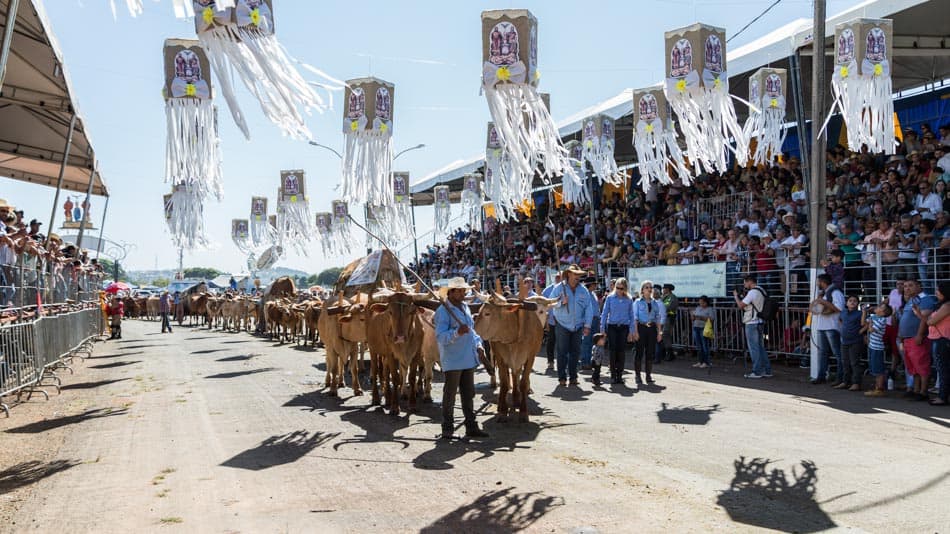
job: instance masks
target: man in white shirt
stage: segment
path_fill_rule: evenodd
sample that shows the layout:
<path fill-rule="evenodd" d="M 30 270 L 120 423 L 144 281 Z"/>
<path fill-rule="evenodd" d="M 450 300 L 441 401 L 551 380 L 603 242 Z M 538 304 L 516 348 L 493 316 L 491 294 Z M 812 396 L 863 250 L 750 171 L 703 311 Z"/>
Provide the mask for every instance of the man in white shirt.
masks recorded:
<path fill-rule="evenodd" d="M 757 278 L 755 274 L 749 274 L 744 277 L 743 285 L 747 295 L 740 299 L 737 289 L 733 293 L 736 304 L 743 312 L 742 321 L 744 325 L 748 348 L 752 362 L 752 372 L 743 376 L 749 379 L 772 378 L 771 365 L 763 342 L 762 321 L 760 316 L 765 304 L 765 293 L 757 284 Z"/>
<path fill-rule="evenodd" d="M 826 383 L 829 366 L 829 354 L 835 358 L 837 371 L 835 385 L 839 384 L 845 379 L 841 356 L 840 329 L 840 312 L 845 309 L 845 298 L 842 290 L 833 285 L 831 276 L 822 272 L 817 278 L 819 293 L 811 303 L 810 308 L 812 315 L 811 329 L 817 334 L 817 341 L 819 353 L 819 368 L 817 373 L 810 382 L 815 385 Z"/>
<path fill-rule="evenodd" d="M 916 196 L 914 204 L 916 210 L 920 213 L 922 218 L 932 220 L 936 220 L 936 214 L 942 211 L 942 199 L 936 193 L 932 192 L 932 187 L 930 183 L 924 182 L 919 185 L 919 189 L 920 193 Z"/>

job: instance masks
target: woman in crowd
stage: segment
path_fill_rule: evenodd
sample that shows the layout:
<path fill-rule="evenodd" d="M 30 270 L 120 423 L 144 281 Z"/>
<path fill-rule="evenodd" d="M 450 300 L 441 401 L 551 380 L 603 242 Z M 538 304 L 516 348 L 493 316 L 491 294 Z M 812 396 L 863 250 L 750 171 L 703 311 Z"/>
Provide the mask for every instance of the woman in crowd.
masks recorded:
<path fill-rule="evenodd" d="M 693 341 L 697 348 L 698 362 L 692 366 L 705 369 L 711 366 L 710 353 L 710 345 L 711 339 L 705 336 L 705 331 L 707 322 L 714 327 L 715 323 L 715 310 L 710 306 L 710 302 L 708 297 L 704 295 L 699 298 L 699 304 L 695 309 L 691 310 Z"/>
<path fill-rule="evenodd" d="M 936 295 L 938 299 L 938 308 L 927 317 L 928 333 L 928 339 L 932 344 L 932 353 L 937 371 L 938 392 L 937 397 L 929 402 L 934 405 L 946 406 L 950 400 L 950 386 L 947 382 L 950 377 L 950 281 L 941 281 L 937 286 Z"/>
<path fill-rule="evenodd" d="M 625 278 L 618 278 L 614 283 L 614 288 L 604 301 L 600 322 L 600 330 L 606 334 L 606 349 L 609 353 L 611 384 L 623 384 L 622 376 L 624 367 L 627 343 L 633 341 L 633 335 L 631 329 L 633 322 L 633 302 L 627 292 L 629 284 Z"/>

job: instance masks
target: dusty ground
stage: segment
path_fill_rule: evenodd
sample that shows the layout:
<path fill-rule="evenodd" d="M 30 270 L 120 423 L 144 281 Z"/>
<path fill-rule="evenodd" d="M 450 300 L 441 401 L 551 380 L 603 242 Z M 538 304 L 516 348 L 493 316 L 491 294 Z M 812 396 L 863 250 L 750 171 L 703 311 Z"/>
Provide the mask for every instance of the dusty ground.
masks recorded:
<path fill-rule="evenodd" d="M 534 415 L 530 424 L 496 423 L 483 373 L 476 403 L 491 439 L 478 443 L 438 443 L 438 405 L 424 406 L 418 414 L 396 418 L 369 407 L 369 397 L 352 397 L 348 387 L 339 400 L 322 395 L 323 354 L 240 335 L 177 327 L 173 335 L 157 335 L 158 323 L 127 321 L 124 341 L 99 343 L 93 358 L 77 364 L 75 376 L 65 375 L 62 395 L 14 407 L 10 419 L 0 418 L 0 531 L 139 532 L 480 532 L 528 531 L 547 532 L 735 532 L 766 528 L 804 532 L 836 528 L 875 532 L 938 532 L 950 525 L 946 497 L 950 484 L 950 411 L 896 399 L 868 400 L 856 394 L 803 384 L 804 373 L 792 368 L 770 381 L 743 382 L 741 365 L 698 372 L 683 361 L 661 366 L 652 390 L 594 389 L 586 379 L 579 389 L 559 389 L 539 359 L 532 381 Z"/>

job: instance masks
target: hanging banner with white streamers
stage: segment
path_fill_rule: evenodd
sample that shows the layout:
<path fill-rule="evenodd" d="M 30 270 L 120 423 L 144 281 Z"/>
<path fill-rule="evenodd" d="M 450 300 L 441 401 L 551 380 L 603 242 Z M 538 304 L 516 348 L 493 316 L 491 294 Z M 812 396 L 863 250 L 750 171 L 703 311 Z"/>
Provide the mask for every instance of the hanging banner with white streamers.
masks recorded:
<path fill-rule="evenodd" d="M 163 90 L 166 115 L 166 140 L 165 181 L 172 186 L 172 206 L 169 227 L 173 238 L 179 246 L 190 250 L 208 245 L 202 218 L 204 200 L 212 196 L 220 200 L 222 192 L 221 161 L 215 109 L 212 102 L 213 93 L 208 59 L 196 40 L 167 39 L 163 48 L 165 83 Z"/>
<path fill-rule="evenodd" d="M 345 138 L 345 145 L 342 164 L 342 192 L 344 200 L 383 206 L 393 205 L 391 169 L 393 157 L 392 139 L 393 125 L 394 84 L 371 77 L 347 80 L 345 94 L 345 111 L 342 128 Z"/>

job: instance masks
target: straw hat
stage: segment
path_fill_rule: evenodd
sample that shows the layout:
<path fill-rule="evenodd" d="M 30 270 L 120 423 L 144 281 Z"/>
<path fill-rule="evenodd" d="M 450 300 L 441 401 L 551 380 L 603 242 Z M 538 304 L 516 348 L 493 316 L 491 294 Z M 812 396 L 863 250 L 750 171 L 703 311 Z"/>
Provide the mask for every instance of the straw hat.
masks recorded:
<path fill-rule="evenodd" d="M 456 289 L 463 289 L 467 291 L 472 288 L 465 280 L 463 277 L 454 277 L 447 281 L 446 285 L 439 287 L 439 294 L 443 299 L 447 297 L 449 290 Z"/>
<path fill-rule="evenodd" d="M 15 209 L 15 206 L 9 204 L 7 200 L 2 198 L 0 198 L 0 208 L 5 208 L 11 210 Z"/>
<path fill-rule="evenodd" d="M 564 273 L 567 274 L 586 275 L 588 272 L 582 269 L 576 264 L 572 264 L 564 270 Z"/>

